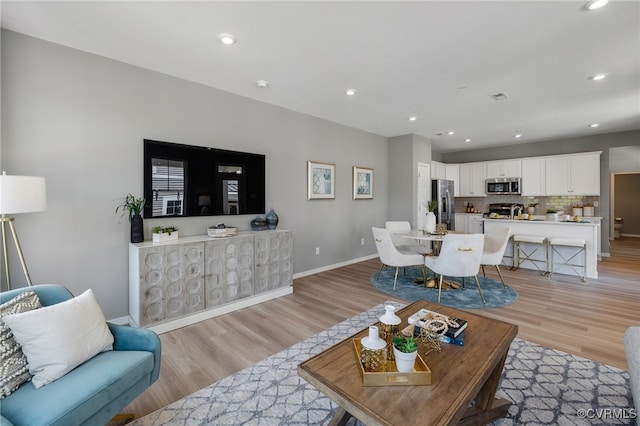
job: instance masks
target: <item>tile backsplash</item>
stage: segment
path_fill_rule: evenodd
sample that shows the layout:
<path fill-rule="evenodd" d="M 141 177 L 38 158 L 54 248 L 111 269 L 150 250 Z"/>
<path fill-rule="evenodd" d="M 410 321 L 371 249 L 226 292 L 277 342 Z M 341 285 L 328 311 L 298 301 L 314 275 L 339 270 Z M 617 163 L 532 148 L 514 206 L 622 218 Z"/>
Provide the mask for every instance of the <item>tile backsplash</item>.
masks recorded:
<path fill-rule="evenodd" d="M 501 203 L 522 204 L 526 207 L 530 204 L 538 204 L 536 207 L 536 215 L 542 215 L 546 214 L 547 209 L 554 209 L 565 214 L 572 214 L 572 208 L 577 205 L 582 206 L 589 204 L 593 206 L 600 203 L 600 196 L 547 196 L 529 197 L 514 195 L 493 195 L 484 197 L 455 197 L 455 212 L 461 213 L 465 213 L 467 204 L 472 204 L 477 213 L 485 213 L 489 211 L 489 204 Z M 599 207 L 594 207 L 594 216 L 600 216 Z"/>

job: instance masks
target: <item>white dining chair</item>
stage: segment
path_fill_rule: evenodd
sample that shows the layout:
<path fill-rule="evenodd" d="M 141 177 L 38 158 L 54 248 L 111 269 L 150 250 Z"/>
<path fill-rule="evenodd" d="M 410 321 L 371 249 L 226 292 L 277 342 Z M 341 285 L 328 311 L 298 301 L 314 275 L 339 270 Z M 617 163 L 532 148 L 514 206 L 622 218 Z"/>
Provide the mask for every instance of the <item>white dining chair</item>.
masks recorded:
<path fill-rule="evenodd" d="M 484 247 L 481 259 L 481 264 L 483 275 L 486 276 L 484 266 L 487 265 L 492 265 L 496 267 L 499 277 L 505 289 L 507 287 L 505 283 L 499 266 L 502 262 L 503 257 L 511 235 L 511 231 L 509 227 L 502 227 L 500 228 L 494 228 L 492 232 L 485 234 Z"/>
<path fill-rule="evenodd" d="M 372 232 L 380 260 L 382 265 L 376 279 L 378 279 L 381 271 L 385 266 L 396 267 L 395 273 L 393 290 L 396 291 L 398 273 L 400 267 L 415 266 L 420 266 L 422 270 L 424 279 L 425 275 L 423 255 L 403 249 L 400 249 L 393 244 L 389 232 L 383 228 L 372 227 Z"/>
<path fill-rule="evenodd" d="M 426 246 L 413 241 L 408 238 L 397 235 L 400 234 L 405 234 L 411 232 L 411 224 L 407 221 L 385 221 L 385 228 L 389 233 L 392 241 L 398 249 L 420 254 L 424 255 L 429 252 L 429 248 Z"/>
<path fill-rule="evenodd" d="M 484 241 L 484 234 L 447 234 L 443 240 L 439 256 L 435 257 L 427 256 L 425 259 L 425 265 L 434 272 L 439 275 L 438 296 L 438 301 L 440 303 L 443 278 L 443 276 L 458 277 L 464 278 L 469 277 L 474 277 L 483 304 L 487 303 L 486 302 L 477 277 L 480 267 L 480 263 L 483 251 Z"/>

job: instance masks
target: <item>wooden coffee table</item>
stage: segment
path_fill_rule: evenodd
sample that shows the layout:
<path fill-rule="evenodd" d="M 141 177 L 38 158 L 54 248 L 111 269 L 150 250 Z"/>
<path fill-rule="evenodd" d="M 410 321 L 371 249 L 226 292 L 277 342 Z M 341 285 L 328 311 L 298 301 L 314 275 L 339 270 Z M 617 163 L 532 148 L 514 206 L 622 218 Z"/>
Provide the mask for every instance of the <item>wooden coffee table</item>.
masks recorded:
<path fill-rule="evenodd" d="M 401 328 L 407 325 L 408 317 L 422 308 L 467 320 L 469 324 L 464 333 L 465 339 L 464 347 L 442 343 L 442 352 L 432 352 L 423 357 L 432 373 L 431 385 L 411 386 L 364 386 L 354 352 L 352 338 L 363 338 L 368 332 L 368 328 L 300 364 L 297 370 L 301 376 L 341 406 L 330 424 L 335 425 L 344 424 L 352 415 L 368 425 L 419 425 L 484 424 L 506 415 L 511 402 L 504 399 L 496 399 L 495 395 L 510 345 L 517 334 L 517 326 L 425 301 L 418 301 L 397 312 L 403 321 Z M 426 353 L 426 347 L 420 341 L 420 354 Z"/>

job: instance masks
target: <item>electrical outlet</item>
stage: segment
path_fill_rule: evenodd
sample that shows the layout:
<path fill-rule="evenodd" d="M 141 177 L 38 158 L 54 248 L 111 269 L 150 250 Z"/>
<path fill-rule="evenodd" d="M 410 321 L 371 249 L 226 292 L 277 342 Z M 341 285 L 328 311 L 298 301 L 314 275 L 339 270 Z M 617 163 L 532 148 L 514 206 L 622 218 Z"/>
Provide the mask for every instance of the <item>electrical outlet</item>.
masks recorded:
<path fill-rule="evenodd" d="M 361 244 L 363 247 L 365 243 L 365 239 L 363 238 L 361 238 Z"/>
<path fill-rule="evenodd" d="M 599 206 L 599 202 L 598 201 L 594 201 L 594 207 L 598 207 Z"/>
<path fill-rule="evenodd" d="M 315 252 L 316 255 L 319 255 L 320 253 L 320 247 L 316 247 Z"/>

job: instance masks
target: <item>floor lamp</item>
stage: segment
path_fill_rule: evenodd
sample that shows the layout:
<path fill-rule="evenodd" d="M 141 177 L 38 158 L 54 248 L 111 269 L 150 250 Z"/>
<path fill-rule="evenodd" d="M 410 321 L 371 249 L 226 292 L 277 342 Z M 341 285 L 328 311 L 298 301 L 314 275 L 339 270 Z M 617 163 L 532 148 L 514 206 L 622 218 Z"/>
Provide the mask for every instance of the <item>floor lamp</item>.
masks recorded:
<path fill-rule="evenodd" d="M 45 179 L 41 177 L 7 175 L 4 171 L 0 177 L 0 207 L 2 236 L 3 258 L 5 267 L 7 286 L 10 291 L 11 285 L 9 267 L 9 261 L 7 247 L 7 232 L 6 225 L 8 224 L 14 241 L 27 282 L 28 286 L 32 285 L 22 250 L 19 242 L 14 223 L 14 217 L 6 217 L 6 215 L 13 214 L 43 211 L 46 209 Z"/>

